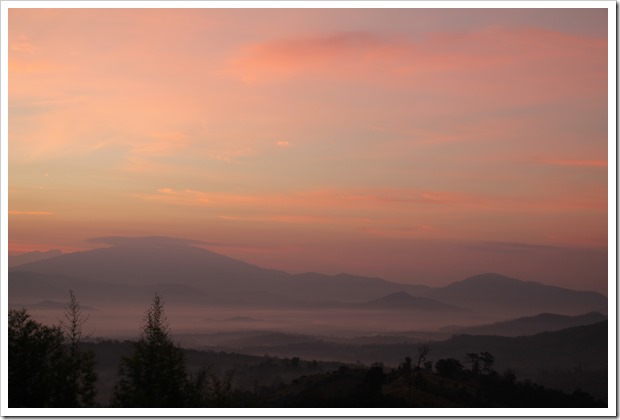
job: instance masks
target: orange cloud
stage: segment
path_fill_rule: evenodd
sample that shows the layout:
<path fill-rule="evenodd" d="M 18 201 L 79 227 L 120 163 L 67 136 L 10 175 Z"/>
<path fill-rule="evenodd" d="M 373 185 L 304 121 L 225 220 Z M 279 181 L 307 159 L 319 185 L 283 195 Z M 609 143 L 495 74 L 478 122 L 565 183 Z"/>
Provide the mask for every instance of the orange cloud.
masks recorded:
<path fill-rule="evenodd" d="M 389 48 L 390 44 L 372 34 L 363 32 L 349 32 L 305 37 L 282 39 L 244 46 L 237 57 L 231 60 L 229 70 L 243 80 L 250 83 L 265 80 L 272 80 L 285 76 L 290 76 L 294 74 L 328 70 L 330 64 L 339 66 L 330 70 L 340 70 L 344 67 L 351 68 L 352 58 L 366 62 L 374 58 L 382 49 Z"/>
<path fill-rule="evenodd" d="M 9 210 L 8 213 L 10 215 L 17 215 L 38 216 L 44 216 L 53 215 L 53 213 L 52 212 L 42 211 L 13 211 Z"/>
<path fill-rule="evenodd" d="M 159 133 L 154 133 L 148 136 L 148 138 L 134 146 L 130 152 L 140 155 L 146 155 L 165 156 L 182 151 L 188 144 L 187 136 L 183 133 L 179 132 L 163 132 Z"/>
<path fill-rule="evenodd" d="M 380 36 L 367 32 L 345 32 L 293 38 L 284 38 L 248 45 L 239 50 L 236 57 L 230 61 L 229 71 L 246 82 L 276 81 L 282 78 L 321 73 L 321 77 L 344 77 L 390 84 L 397 80 L 401 83 L 405 80 L 416 85 L 424 84 L 430 78 L 437 79 L 437 72 L 455 73 L 488 70 L 497 71 L 502 68 L 508 71 L 508 75 L 496 73 L 492 79 L 506 82 L 507 77 L 535 70 L 537 75 L 546 78 L 552 74 L 563 80 L 567 74 L 597 71 L 604 75 L 606 71 L 607 40 L 583 37 L 534 28 L 505 28 L 497 27 L 462 33 L 435 33 L 421 40 L 412 40 L 399 36 Z M 566 61 L 582 64 L 576 69 L 567 73 L 565 68 Z M 467 87 L 467 80 L 456 80 L 463 88 Z M 510 83 L 517 81 L 521 84 L 525 80 L 517 78 Z M 556 75 L 554 70 L 563 70 L 562 74 Z M 476 79 L 475 86 L 480 88 L 480 82 Z M 529 74 L 525 74 L 526 81 L 530 80 Z M 422 76 L 417 79 L 411 75 Z"/>
<path fill-rule="evenodd" d="M 35 46 L 24 36 L 20 36 L 14 41 L 9 43 L 9 47 L 10 51 L 19 52 L 32 52 L 36 50 Z"/>
<path fill-rule="evenodd" d="M 565 166 L 584 167 L 598 167 L 605 168 L 609 165 L 607 160 L 576 160 L 578 159 L 573 160 L 567 159 L 550 159 L 548 160 L 543 160 L 542 163 L 553 165 Z"/>
<path fill-rule="evenodd" d="M 287 210 L 293 210 L 298 214 L 316 215 L 316 212 L 334 215 L 341 211 L 348 217 L 362 217 L 365 212 L 379 212 L 378 217 L 408 214 L 414 210 L 431 213 L 445 212 L 479 211 L 533 212 L 578 209 L 593 209 L 606 210 L 607 206 L 606 195 L 595 192 L 587 196 L 540 197 L 532 195 L 527 197 L 511 196 L 507 194 L 480 194 L 451 191 L 428 191 L 413 189 L 380 188 L 370 189 L 325 189 L 297 192 L 273 194 L 234 194 L 199 191 L 189 189 L 179 190 L 168 188 L 161 188 L 154 194 L 137 194 L 137 198 L 174 205 L 199 206 L 244 210 L 255 212 L 281 213 Z"/>

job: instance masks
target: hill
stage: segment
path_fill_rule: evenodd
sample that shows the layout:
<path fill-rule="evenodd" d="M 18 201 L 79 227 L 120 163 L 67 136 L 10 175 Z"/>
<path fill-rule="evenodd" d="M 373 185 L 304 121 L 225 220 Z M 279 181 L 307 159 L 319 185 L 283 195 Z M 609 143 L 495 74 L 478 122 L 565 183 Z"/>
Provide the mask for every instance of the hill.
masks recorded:
<path fill-rule="evenodd" d="M 474 373 L 465 362 L 457 369 L 450 371 L 437 368 L 438 357 L 422 371 L 409 370 L 401 363 L 392 368 L 376 362 L 373 366 L 329 361 L 320 361 L 296 357 L 254 356 L 230 352 L 183 349 L 188 370 L 192 373 L 205 366 L 213 376 L 222 379 L 231 378 L 231 388 L 225 399 L 226 406 L 247 407 L 575 407 L 607 406 L 601 397 L 596 398 L 576 389 L 580 387 L 588 392 L 587 371 L 580 372 L 581 376 L 572 376 L 570 384 L 563 383 L 564 391 L 550 385 L 540 386 L 538 381 L 525 381 L 520 373 L 504 372 L 504 368 L 496 367 L 494 371 Z M 94 351 L 96 358 L 98 402 L 104 406 L 109 402 L 112 389 L 117 380 L 118 366 L 122 357 L 128 356 L 133 351 L 133 342 L 103 340 L 97 342 L 83 343 L 84 348 Z M 464 350 L 458 349 L 455 358 L 463 360 Z M 496 365 L 500 360 L 501 355 L 496 355 Z M 575 332 L 566 331 L 567 336 Z"/>
<path fill-rule="evenodd" d="M 604 321 L 595 324 L 519 337 L 511 337 L 476 335 L 456 335 L 447 340 L 426 342 L 430 349 L 429 359 L 435 361 L 444 358 L 455 358 L 465 363 L 463 356 L 467 353 L 489 352 L 495 356 L 495 368 L 501 372 L 510 368 L 520 377 L 570 392 L 579 387 L 600 398 L 606 398 L 607 388 L 608 323 Z M 366 363 L 382 362 L 387 366 L 398 366 L 407 356 L 416 357 L 418 344 L 405 340 L 399 343 L 388 341 L 363 344 L 353 341 L 331 340 L 325 337 L 319 338 L 298 336 L 296 340 L 274 344 L 253 342 L 247 339 L 244 346 L 239 338 L 233 351 L 256 355 L 268 354 L 283 357 L 292 357 L 296 356 L 307 359 L 328 360 L 336 360 L 346 363 Z M 218 349 L 228 351 L 225 346 Z"/>
<path fill-rule="evenodd" d="M 594 292 L 578 291 L 510 278 L 497 274 L 481 274 L 440 288 L 391 282 L 378 278 L 341 274 L 332 276 L 318 273 L 291 274 L 277 270 L 263 268 L 219 254 L 201 247 L 196 242 L 162 237 L 128 238 L 99 238 L 107 247 L 61 255 L 27 263 L 11 268 L 9 272 L 9 297 L 12 302 L 19 303 L 58 299 L 65 296 L 70 287 L 82 299 L 88 299 L 91 306 L 101 305 L 103 301 L 113 304 L 120 302 L 143 304 L 157 291 L 173 304 L 259 306 L 275 308 L 319 308 L 328 306 L 333 308 L 352 309 L 351 304 L 360 304 L 356 308 L 369 310 L 379 308 L 389 311 L 416 309 L 426 313 L 455 312 L 460 308 L 471 312 L 461 311 L 462 318 L 470 317 L 466 321 L 490 322 L 509 317 L 525 316 L 548 312 L 566 315 L 575 315 L 593 311 L 607 313 L 607 297 Z M 446 320 L 438 318 L 433 321 L 442 323 Z"/>
<path fill-rule="evenodd" d="M 228 293 L 244 293 L 246 301 L 250 303 L 261 303 L 260 297 L 254 302 L 250 298 L 252 293 L 267 293 L 285 300 L 316 302 L 334 300 L 345 302 L 360 302 L 401 290 L 424 291 L 425 286 L 404 285 L 374 278 L 344 274 L 331 276 L 315 273 L 307 273 L 295 275 L 276 270 L 262 268 L 195 246 L 192 242 L 166 238 L 110 238 L 112 246 L 62 255 L 13 267 L 12 272 L 25 272 L 68 279 L 79 279 L 84 283 L 121 284 L 131 286 L 161 284 L 184 284 L 218 296 Z"/>
<path fill-rule="evenodd" d="M 449 326 L 441 328 L 441 331 L 454 334 L 488 335 L 515 336 L 531 335 L 547 331 L 555 331 L 571 327 L 598 323 L 606 320 L 607 316 L 597 312 L 591 312 L 583 315 L 571 316 L 547 313 L 540 314 L 532 317 L 523 317 L 516 319 L 484 325 L 467 327 L 457 326 Z"/>
<path fill-rule="evenodd" d="M 481 313 L 491 313 L 520 316 L 527 315 L 534 315 L 544 312 L 571 315 L 577 315 L 592 311 L 607 313 L 607 298 L 599 293 L 587 291 L 578 291 L 532 282 L 524 281 L 493 273 L 487 273 L 474 276 L 455 282 L 444 287 L 430 289 L 424 296 L 452 305 L 470 308 Z"/>

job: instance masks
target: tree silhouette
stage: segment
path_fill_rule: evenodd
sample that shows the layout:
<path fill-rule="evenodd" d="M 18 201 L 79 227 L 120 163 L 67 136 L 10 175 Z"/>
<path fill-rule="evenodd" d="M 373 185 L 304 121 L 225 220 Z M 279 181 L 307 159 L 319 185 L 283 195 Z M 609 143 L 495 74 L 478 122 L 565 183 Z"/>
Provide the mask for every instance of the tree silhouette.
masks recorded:
<path fill-rule="evenodd" d="M 64 370 L 63 362 L 65 358 L 64 339 L 61 328 L 55 327 L 48 327 L 31 319 L 26 309 L 16 310 L 9 310 L 8 325 L 8 389 L 9 407 L 59 407 L 63 396 L 62 387 L 57 386 L 61 383 L 61 374 Z"/>
<path fill-rule="evenodd" d="M 82 326 L 86 319 L 81 313 L 79 304 L 70 290 L 70 301 L 65 314 L 68 322 L 64 330 L 60 327 L 48 327 L 31 319 L 26 309 L 9 311 L 9 334 L 8 347 L 9 364 L 8 368 L 9 386 L 9 407 L 86 407 L 94 405 L 96 375 L 94 369 L 94 353 L 82 351 L 79 347 L 82 331 Z"/>
<path fill-rule="evenodd" d="M 418 358 L 416 366 L 416 371 L 420 370 L 420 366 L 425 362 L 427 357 L 430 352 L 430 347 L 426 344 L 420 344 L 418 348 Z"/>
<path fill-rule="evenodd" d="M 495 360 L 494 356 L 487 352 L 482 352 L 478 353 L 466 353 L 466 358 L 471 364 L 471 372 L 474 374 L 490 374 L 494 372 L 493 365 Z"/>
<path fill-rule="evenodd" d="M 494 371 L 493 367 L 495 359 L 494 356 L 487 352 L 484 352 L 480 353 L 480 359 L 482 363 L 482 372 L 488 374 L 492 374 Z"/>
<path fill-rule="evenodd" d="M 438 360 L 435 364 L 435 368 L 438 374 L 444 377 L 449 378 L 455 378 L 459 376 L 463 371 L 463 367 L 459 360 L 452 358 Z"/>
<path fill-rule="evenodd" d="M 465 357 L 467 361 L 471 364 L 471 372 L 474 374 L 478 374 L 480 371 L 480 363 L 481 363 L 479 354 L 477 353 L 466 353 Z"/>
<path fill-rule="evenodd" d="M 359 385 L 358 396 L 360 399 L 361 406 L 373 406 L 381 401 L 383 396 L 382 389 L 383 383 L 385 382 L 386 376 L 384 372 L 384 367 L 382 363 L 373 363 L 370 369 L 366 373 L 361 384 Z"/>
<path fill-rule="evenodd" d="M 88 407 L 94 405 L 95 393 L 95 384 L 97 377 L 94 370 L 95 360 L 94 352 L 81 350 L 79 346 L 82 338 L 83 332 L 82 327 L 89 318 L 82 313 L 79 303 L 71 289 L 69 292 L 70 298 L 64 314 L 66 322 L 60 322 L 63 327 L 67 350 L 66 359 L 66 376 L 63 405 L 69 407 Z"/>
<path fill-rule="evenodd" d="M 123 407 L 183 407 L 188 403 L 186 399 L 188 384 L 183 352 L 169 337 L 168 322 L 163 310 L 163 303 L 160 297 L 156 294 L 150 307 L 146 312 L 141 337 L 135 345 L 133 354 L 123 359 L 119 368 L 119 381 L 115 386 L 112 405 Z"/>

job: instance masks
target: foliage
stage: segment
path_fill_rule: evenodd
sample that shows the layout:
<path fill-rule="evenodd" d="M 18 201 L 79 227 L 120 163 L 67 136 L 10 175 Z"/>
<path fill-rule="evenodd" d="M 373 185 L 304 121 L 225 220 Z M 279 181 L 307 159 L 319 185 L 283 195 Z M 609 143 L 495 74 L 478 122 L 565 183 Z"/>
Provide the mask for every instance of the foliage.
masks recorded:
<path fill-rule="evenodd" d="M 94 405 L 96 376 L 94 362 L 94 353 L 81 350 L 79 346 L 82 333 L 82 325 L 85 321 L 73 292 L 70 292 L 70 301 L 65 315 L 69 323 L 65 330 L 59 327 L 48 327 L 31 319 L 26 309 L 9 311 L 8 369 L 9 389 L 9 407 L 88 407 Z"/>
<path fill-rule="evenodd" d="M 95 395 L 95 383 L 97 379 L 94 369 L 95 361 L 95 357 L 93 351 L 85 351 L 80 349 L 80 344 L 83 333 L 82 327 L 88 319 L 82 314 L 79 303 L 76 298 L 72 290 L 69 290 L 70 299 L 67 307 L 65 311 L 64 335 L 67 349 L 67 381 L 65 382 L 64 397 L 64 406 L 71 407 L 89 407 L 94 405 Z"/>
<path fill-rule="evenodd" d="M 471 365 L 471 372 L 474 374 L 490 374 L 494 373 L 493 366 L 495 359 L 489 352 L 485 352 L 475 353 L 466 353 L 466 358 Z"/>
<path fill-rule="evenodd" d="M 20 310 L 9 310 L 8 359 L 9 407 L 58 407 L 63 397 L 61 388 L 57 386 L 61 381 L 60 373 L 63 372 L 65 355 L 64 348 L 64 339 L 61 329 L 57 327 L 48 327 L 31 319 L 25 308 Z"/>
<path fill-rule="evenodd" d="M 430 348 L 428 344 L 421 344 L 418 348 L 418 360 L 416 366 L 416 370 L 420 370 L 420 368 L 426 360 L 428 355 L 430 352 Z"/>
<path fill-rule="evenodd" d="M 228 407 L 232 406 L 232 382 L 233 372 L 229 372 L 221 379 L 204 368 L 200 368 L 197 373 L 188 377 L 188 382 L 186 392 L 188 406 L 193 407 Z"/>
<path fill-rule="evenodd" d="M 455 378 L 459 376 L 463 371 L 463 367 L 459 360 L 452 358 L 438 360 L 435 364 L 435 368 L 439 375 L 448 378 Z"/>
<path fill-rule="evenodd" d="M 181 349 L 170 339 L 168 331 L 168 322 L 163 310 L 163 303 L 160 297 L 156 294 L 152 304 L 146 313 L 141 337 L 135 345 L 133 354 L 123 359 L 119 368 L 119 381 L 115 387 L 112 405 L 122 407 L 186 407 L 188 382 L 183 353 Z"/>

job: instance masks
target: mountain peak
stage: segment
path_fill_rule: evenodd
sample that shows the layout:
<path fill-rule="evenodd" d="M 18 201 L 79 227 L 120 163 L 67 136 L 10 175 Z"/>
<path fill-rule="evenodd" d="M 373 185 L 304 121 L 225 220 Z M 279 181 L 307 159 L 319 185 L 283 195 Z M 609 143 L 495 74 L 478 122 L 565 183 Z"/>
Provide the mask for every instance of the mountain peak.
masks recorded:
<path fill-rule="evenodd" d="M 218 244 L 198 240 L 161 236 L 140 236 L 136 237 L 116 236 L 107 236 L 88 239 L 86 242 L 115 246 L 132 247 L 163 247 L 186 246 L 191 246 L 216 245 Z"/>
<path fill-rule="evenodd" d="M 513 286 L 517 287 L 521 285 L 536 284 L 532 282 L 529 282 L 510 277 L 497 273 L 484 273 L 465 278 L 464 280 L 463 280 L 452 283 L 444 287 L 451 289 L 469 288 L 473 287 L 480 288 L 495 288 L 500 287 L 500 288 Z"/>
<path fill-rule="evenodd" d="M 402 291 L 398 291 L 390 294 L 384 297 L 383 299 L 387 300 L 396 301 L 411 301 L 415 299 L 411 296 L 411 295 L 406 292 Z"/>
<path fill-rule="evenodd" d="M 512 283 L 519 282 L 523 282 L 517 279 L 506 276 L 502 274 L 488 272 L 490 273 L 484 273 L 468 277 L 461 282 L 474 282 L 478 283 L 495 282 L 508 282 Z"/>

